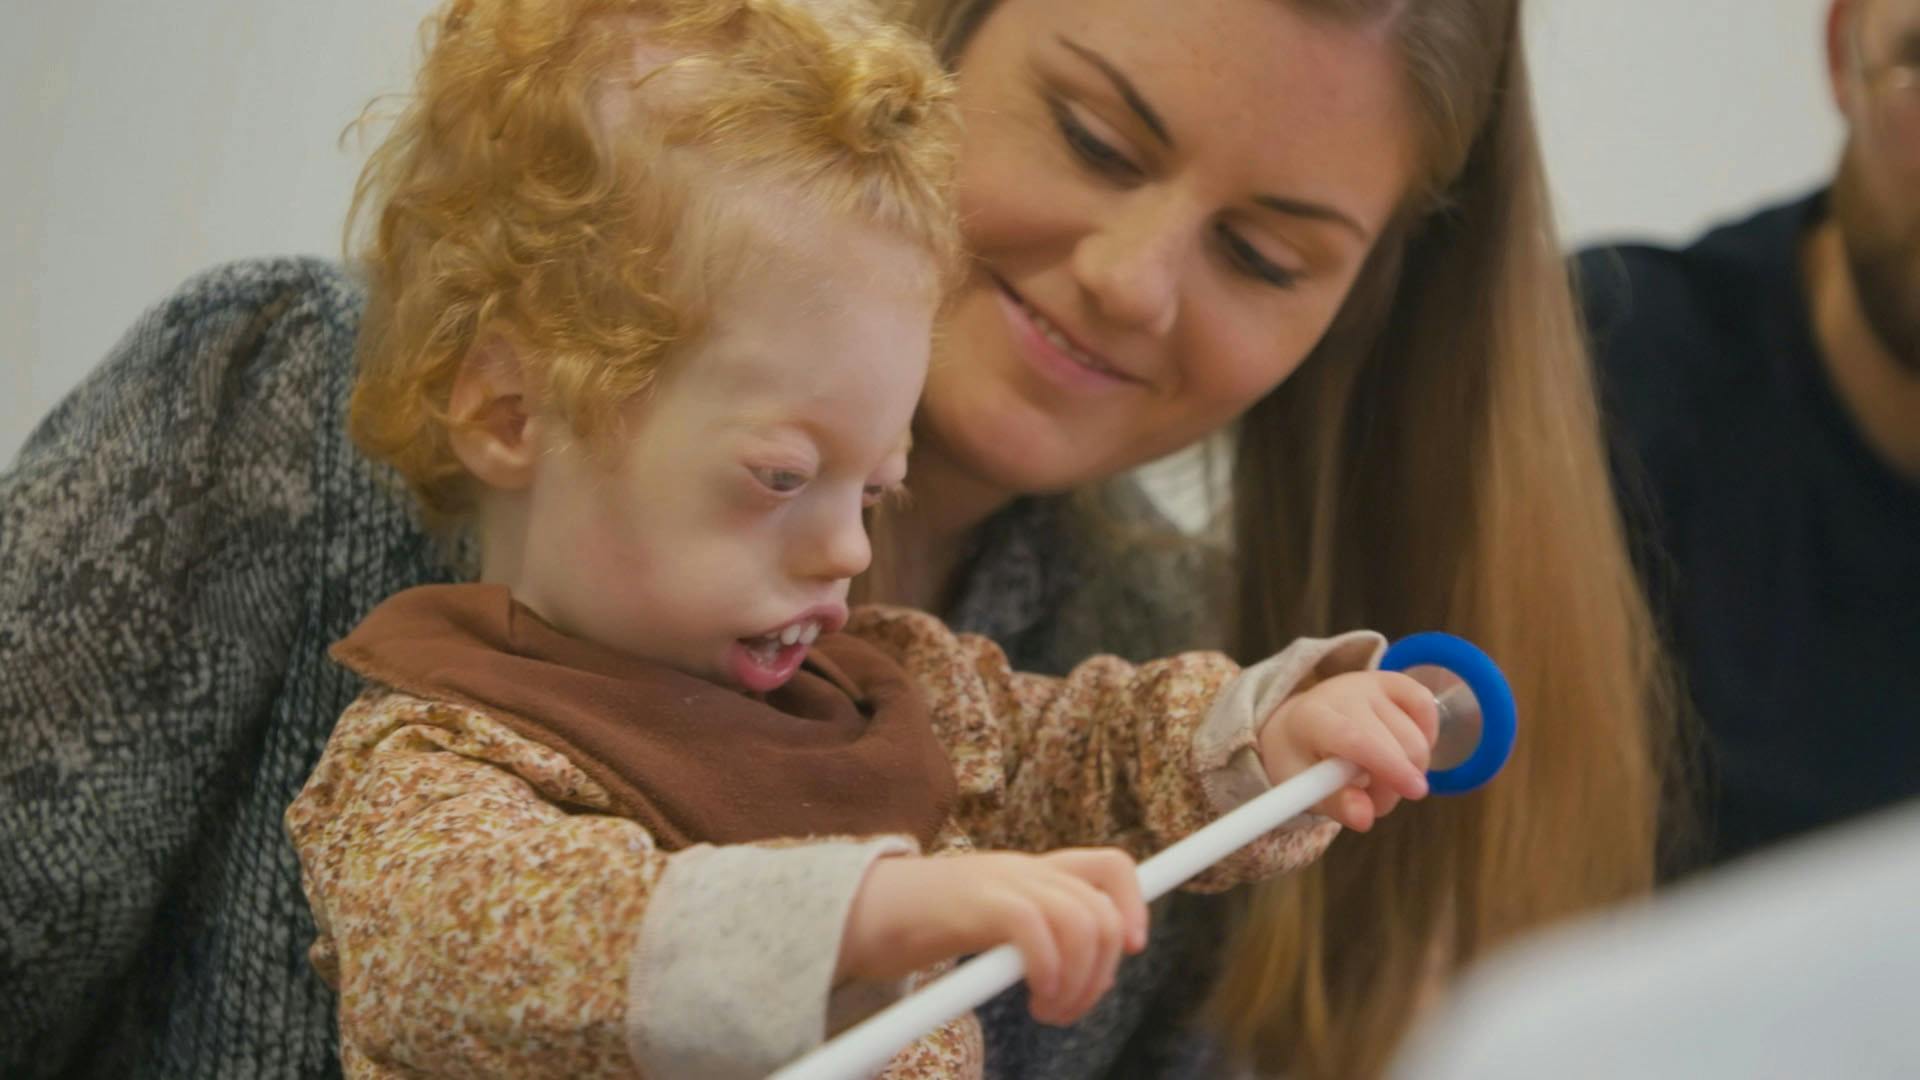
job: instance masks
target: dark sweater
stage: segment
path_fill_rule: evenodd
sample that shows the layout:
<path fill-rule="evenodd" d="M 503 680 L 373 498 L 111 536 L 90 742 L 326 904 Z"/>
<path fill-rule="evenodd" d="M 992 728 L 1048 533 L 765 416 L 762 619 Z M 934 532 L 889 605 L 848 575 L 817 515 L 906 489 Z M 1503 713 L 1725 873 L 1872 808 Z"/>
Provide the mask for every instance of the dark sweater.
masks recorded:
<path fill-rule="evenodd" d="M 317 760 L 333 722 L 360 686 L 325 655 L 377 602 L 407 586 L 453 579 L 453 566 L 343 434 L 361 292 L 339 269 L 318 260 L 270 260 L 230 265 L 199 278 L 141 319 L 103 364 L 40 425 L 0 484 L 0 1076 L 300 1077 L 337 1075 L 332 997 L 304 959 L 314 933 L 281 817 Z M 988 525 L 950 622 L 1000 640 L 1018 667 L 1055 672 L 1100 649 L 1141 659 L 1201 643 L 1191 553 L 1107 542 L 1059 500 L 1026 500 Z M 996 1076 L 1095 1076 L 1125 1053 L 1136 1063 L 1180 1058 L 1167 1021 L 1193 1003 L 1190 976 L 1214 921 L 1204 912 L 1157 923 L 1155 945 L 1087 1022 L 1062 1032 L 1025 1022 L 1016 998 L 1001 1001 L 991 1036 Z"/>
<path fill-rule="evenodd" d="M 1640 562 L 1704 726 L 1713 784 L 1707 811 L 1711 861 L 1717 861 L 1920 794 L 1920 522 L 1920 486 L 1894 472 L 1864 441 L 1831 383 L 1815 342 L 1799 265 L 1801 241 L 1825 209 L 1818 195 L 1713 231 L 1682 251 L 1629 245 L 1585 253 L 1579 266 L 1629 518 L 1636 526 Z"/>

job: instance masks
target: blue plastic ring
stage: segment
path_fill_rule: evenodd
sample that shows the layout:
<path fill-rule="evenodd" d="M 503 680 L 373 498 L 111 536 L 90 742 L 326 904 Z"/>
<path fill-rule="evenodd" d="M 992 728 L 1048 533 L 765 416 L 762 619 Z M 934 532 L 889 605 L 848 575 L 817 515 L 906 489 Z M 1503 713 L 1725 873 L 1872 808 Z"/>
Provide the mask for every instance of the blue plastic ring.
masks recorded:
<path fill-rule="evenodd" d="M 1482 716 L 1482 729 L 1479 741 L 1467 759 L 1453 768 L 1428 772 L 1430 790 L 1443 794 L 1457 794 L 1474 790 L 1489 781 L 1509 760 L 1517 733 L 1517 712 L 1510 686 L 1494 661 L 1475 645 L 1457 636 L 1440 632 L 1424 632 L 1403 638 L 1389 646 L 1380 664 L 1382 670 L 1401 671 L 1420 666 L 1437 666 L 1458 675 L 1476 697 Z"/>

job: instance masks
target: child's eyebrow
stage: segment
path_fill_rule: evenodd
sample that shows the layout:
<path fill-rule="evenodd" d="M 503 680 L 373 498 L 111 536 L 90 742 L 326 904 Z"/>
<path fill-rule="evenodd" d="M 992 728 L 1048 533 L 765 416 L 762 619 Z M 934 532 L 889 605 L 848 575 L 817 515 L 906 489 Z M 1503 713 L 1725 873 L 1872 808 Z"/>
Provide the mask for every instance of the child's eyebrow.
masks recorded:
<path fill-rule="evenodd" d="M 727 437 L 737 453 L 754 454 L 770 454 L 788 460 L 818 460 L 825 451 L 816 436 L 802 425 L 768 418 L 744 419 L 726 425 Z"/>
<path fill-rule="evenodd" d="M 725 429 L 745 433 L 751 436 L 765 438 L 789 437 L 796 435 L 812 440 L 816 437 L 810 426 L 802 419 L 777 409 L 765 410 L 739 411 L 725 421 Z"/>

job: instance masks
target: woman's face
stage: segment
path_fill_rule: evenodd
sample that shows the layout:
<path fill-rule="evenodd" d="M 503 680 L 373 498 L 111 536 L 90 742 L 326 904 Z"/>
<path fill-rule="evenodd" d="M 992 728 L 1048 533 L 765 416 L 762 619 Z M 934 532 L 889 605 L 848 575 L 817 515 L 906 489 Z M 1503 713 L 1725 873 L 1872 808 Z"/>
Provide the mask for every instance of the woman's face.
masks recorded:
<path fill-rule="evenodd" d="M 1222 427 L 1291 373 L 1323 334 L 1407 186 L 1415 164 L 1413 126 L 1393 48 L 1380 31 L 1345 27 L 1304 15 L 1281 0 L 1006 0 L 988 17 L 958 59 L 965 128 L 959 183 L 963 228 L 976 261 L 944 329 L 923 402 L 922 439 L 975 480 L 1010 494 L 1062 490 L 1168 453 Z"/>

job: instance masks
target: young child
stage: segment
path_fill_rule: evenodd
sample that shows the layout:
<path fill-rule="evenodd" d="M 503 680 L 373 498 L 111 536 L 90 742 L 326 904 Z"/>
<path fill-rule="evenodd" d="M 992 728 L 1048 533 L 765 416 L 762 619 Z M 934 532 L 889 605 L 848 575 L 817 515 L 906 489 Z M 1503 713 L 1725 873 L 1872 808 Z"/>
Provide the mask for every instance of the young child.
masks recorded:
<path fill-rule="evenodd" d="M 369 166 L 357 203 L 377 210 L 353 433 L 365 449 L 395 466 L 436 521 L 468 525 L 478 542 L 479 583 L 411 589 L 378 606 L 333 655 L 368 680 L 286 818 L 319 931 L 311 959 L 340 997 L 341 1057 L 346 1074 L 756 1076 L 790 1060 L 956 957 L 1011 940 L 1024 952 L 1036 1017 L 1064 1023 L 1086 1011 L 1148 931 L 1131 864 L 1322 756 L 1348 756 L 1373 777 L 1320 809 L 1362 830 L 1403 796 L 1420 797 L 1436 717 L 1431 695 L 1407 678 L 1370 672 L 1383 643 L 1371 633 L 1303 643 L 1243 673 L 1219 655 L 1191 654 L 1138 667 L 1101 657 L 1060 680 L 1012 673 L 996 647 L 913 611 L 845 609 L 848 582 L 870 559 L 862 511 L 900 487 L 937 304 L 958 245 L 945 192 L 956 128 L 941 73 L 928 52 L 847 0 L 458 0 L 440 16 L 413 105 Z M 1324 850 L 1335 825 L 1306 819 L 1261 839 L 1199 882 L 1215 889 L 1300 866 Z M 968 1016 L 909 1049 L 890 1076 L 979 1076 L 980 1032 Z"/>

